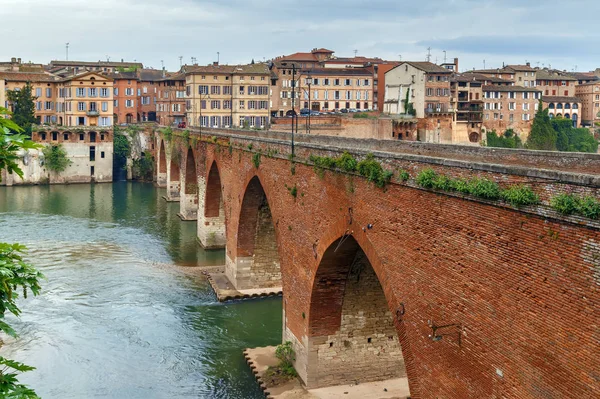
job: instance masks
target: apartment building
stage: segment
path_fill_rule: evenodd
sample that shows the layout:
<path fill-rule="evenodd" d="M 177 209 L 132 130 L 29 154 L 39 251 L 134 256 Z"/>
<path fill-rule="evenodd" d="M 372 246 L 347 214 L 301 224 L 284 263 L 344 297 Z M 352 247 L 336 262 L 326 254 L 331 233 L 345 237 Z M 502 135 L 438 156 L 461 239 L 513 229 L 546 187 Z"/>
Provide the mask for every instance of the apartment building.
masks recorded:
<path fill-rule="evenodd" d="M 119 72 L 106 75 L 113 80 L 113 100 L 114 124 L 121 124 L 126 123 L 128 124 L 137 123 L 139 115 L 138 116 L 139 98 L 137 94 L 139 90 L 138 85 L 138 77 L 136 72 Z"/>
<path fill-rule="evenodd" d="M 450 78 L 451 88 L 451 108 L 455 110 L 453 117 L 453 128 L 452 143 L 466 144 L 470 143 L 479 144 L 482 138 L 483 112 L 483 85 L 489 78 L 481 75 L 470 73 L 455 74 Z"/>
<path fill-rule="evenodd" d="M 111 73 L 130 70 L 131 71 L 143 68 L 143 64 L 136 62 L 124 62 L 122 59 L 121 62 L 101 61 L 94 62 L 80 61 L 68 61 L 52 60 L 48 66 L 48 70 L 54 74 L 55 74 L 65 77 L 69 75 L 81 74 L 85 72 L 92 72 Z"/>
<path fill-rule="evenodd" d="M 139 80 L 137 93 L 138 101 L 138 121 L 145 122 L 152 122 L 157 120 L 158 82 L 165 77 L 166 77 L 166 70 L 147 69 L 140 69 L 137 71 Z"/>
<path fill-rule="evenodd" d="M 600 123 L 600 80 L 596 80 L 576 86 L 576 96 L 581 104 L 581 112 L 580 114 L 581 124 L 587 126 L 595 126 L 596 123 Z"/>
<path fill-rule="evenodd" d="M 494 130 L 499 133 L 503 133 L 506 129 L 512 129 L 525 141 L 531 129 L 531 125 L 539 105 L 539 101 L 542 97 L 542 93 L 535 88 L 519 86 L 507 86 L 485 85 L 482 88 L 483 93 L 484 109 L 483 127 L 487 130 Z"/>
<path fill-rule="evenodd" d="M 408 90 L 409 96 L 409 103 L 413 104 L 417 118 L 423 118 L 430 115 L 449 114 L 453 112 L 450 106 L 450 79 L 453 72 L 430 62 L 403 62 L 385 74 L 386 83 L 385 88 L 384 113 L 393 114 L 406 114 L 405 98 Z"/>
<path fill-rule="evenodd" d="M 579 127 L 581 122 L 580 113 L 581 105 L 581 101 L 578 97 L 562 96 L 546 96 L 542 96 L 544 109 L 548 109 L 548 111 L 550 118 L 557 117 L 561 117 L 573 120 L 573 127 Z"/>
<path fill-rule="evenodd" d="M 56 114 L 57 105 L 56 86 L 57 77 L 47 73 L 41 72 L 0 72 L 0 82 L 4 82 L 1 105 L 12 111 L 12 105 L 8 100 L 8 91 L 17 91 L 22 89 L 29 82 L 32 89 L 32 96 L 34 96 L 35 114 L 39 124 L 59 123 L 59 119 Z"/>
<path fill-rule="evenodd" d="M 208 66 L 191 66 L 185 68 L 186 80 L 186 116 L 188 127 L 222 127 L 265 128 L 269 126 L 270 74 L 268 65 L 263 63 L 244 65 L 220 65 L 216 63 Z"/>
<path fill-rule="evenodd" d="M 536 88 L 542 91 L 544 96 L 562 96 L 571 97 L 575 96 L 575 88 L 578 83 L 578 80 L 570 74 L 562 71 L 553 70 L 545 68 L 547 69 L 538 69 L 536 72 Z"/>
<path fill-rule="evenodd" d="M 508 65 L 501 67 L 503 68 L 492 69 L 474 70 L 473 72 L 482 74 L 486 76 L 499 78 L 510 81 L 515 85 L 525 87 L 536 87 L 536 76 L 537 70 L 531 67 L 530 63 L 526 63 L 525 65 Z"/>
<path fill-rule="evenodd" d="M 333 59 L 334 51 L 323 48 L 318 49 L 316 48 L 308 52 L 298 52 L 290 55 L 277 57 L 272 61 L 278 62 L 295 63 L 299 69 L 306 68 L 317 68 L 323 62 Z"/>
<path fill-rule="evenodd" d="M 56 112 L 58 123 L 67 126 L 96 126 L 107 127 L 113 125 L 114 108 L 113 103 L 113 79 L 107 76 L 94 72 L 87 72 L 62 79 L 56 83 L 57 97 L 57 103 Z"/>
<path fill-rule="evenodd" d="M 184 71 L 179 73 L 170 74 L 156 82 L 158 91 L 156 107 L 157 121 L 163 125 L 178 125 L 186 121 L 186 79 Z"/>

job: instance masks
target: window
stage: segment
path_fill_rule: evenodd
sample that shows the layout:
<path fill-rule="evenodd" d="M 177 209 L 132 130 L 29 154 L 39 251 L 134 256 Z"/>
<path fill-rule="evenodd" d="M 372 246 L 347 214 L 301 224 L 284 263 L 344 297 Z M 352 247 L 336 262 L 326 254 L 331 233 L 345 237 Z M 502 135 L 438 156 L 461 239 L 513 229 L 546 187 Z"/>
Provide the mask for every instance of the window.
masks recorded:
<path fill-rule="evenodd" d="M 211 109 L 220 109 L 220 101 L 218 100 L 212 100 L 211 103 Z"/>
<path fill-rule="evenodd" d="M 509 102 L 509 110 L 515 110 L 516 108 L 516 104 L 515 102 L 511 102 L 510 104 Z M 487 103 L 486 105 L 488 105 Z"/>
<path fill-rule="evenodd" d="M 101 117 L 100 120 L 100 125 L 103 126 L 110 126 L 111 124 L 111 122 L 110 117 Z M 104 140 L 103 135 L 101 135 L 101 140 Z"/>
<path fill-rule="evenodd" d="M 528 114 L 523 114 L 522 116 L 522 120 L 525 121 L 529 121 L 530 119 L 530 115 Z"/>
<path fill-rule="evenodd" d="M 529 110 L 529 103 L 523 103 L 522 105 L 522 109 L 526 111 Z"/>
<path fill-rule="evenodd" d="M 102 102 L 101 104 L 101 108 L 103 112 L 107 112 L 108 110 L 108 102 Z"/>
<path fill-rule="evenodd" d="M 97 97 L 97 88 L 90 88 L 88 89 L 89 97 Z"/>
<path fill-rule="evenodd" d="M 221 87 L 219 86 L 211 86 L 211 94 L 221 95 Z"/>
<path fill-rule="evenodd" d="M 368 79 L 364 79 L 364 84 L 362 85 L 367 86 L 371 85 L 370 84 L 370 80 Z"/>
<path fill-rule="evenodd" d="M 95 167 L 93 166 L 91 166 L 90 169 L 91 176 L 94 176 L 95 174 Z"/>
<path fill-rule="evenodd" d="M 52 89 L 50 88 L 46 88 L 46 96 L 47 98 L 51 98 L 52 96 Z"/>
<path fill-rule="evenodd" d="M 433 96 L 434 90 L 433 88 L 427 88 L 426 91 L 426 95 L 429 96 Z"/>
<path fill-rule="evenodd" d="M 335 100 L 339 100 L 340 98 L 340 91 L 334 91 L 334 98 Z"/>
<path fill-rule="evenodd" d="M 52 132 L 52 141 L 57 141 L 58 139 L 58 133 L 56 132 Z"/>
<path fill-rule="evenodd" d="M 126 88 L 125 92 L 126 91 L 125 95 L 126 93 L 126 96 L 133 96 L 134 92 L 132 88 Z"/>
<path fill-rule="evenodd" d="M 314 90 L 313 93 L 313 98 L 314 100 L 318 100 L 318 96 L 319 92 L 316 90 Z"/>
<path fill-rule="evenodd" d="M 113 102 L 113 106 L 116 107 L 118 107 L 118 100 L 114 100 Z"/>
<path fill-rule="evenodd" d="M 256 101 L 248 101 L 248 109 L 256 109 Z"/>
<path fill-rule="evenodd" d="M 513 99 L 517 98 L 516 97 L 516 93 L 514 92 L 508 92 L 508 98 Z"/>
<path fill-rule="evenodd" d="M 41 111 L 42 107 L 42 103 L 43 102 L 39 101 L 37 102 L 36 103 L 36 110 Z"/>
<path fill-rule="evenodd" d="M 231 116 L 223 116 L 222 119 L 223 126 L 228 128 L 231 127 Z"/>
<path fill-rule="evenodd" d="M 340 79 L 335 79 L 334 82 L 334 86 L 339 86 L 340 84 Z"/>
<path fill-rule="evenodd" d="M 329 104 L 328 102 L 324 102 L 324 104 L 323 108 L 325 109 L 329 109 Z"/>
<path fill-rule="evenodd" d="M 240 86 L 239 89 L 239 93 L 243 95 L 245 91 L 245 87 L 244 86 Z"/>
<path fill-rule="evenodd" d="M 125 105 L 128 108 L 132 108 L 134 105 L 134 100 L 127 99 Z"/>
<path fill-rule="evenodd" d="M 231 101 L 229 100 L 224 100 L 223 103 L 223 109 L 231 109 Z"/>
<path fill-rule="evenodd" d="M 239 103 L 239 108 L 241 109 L 245 109 L 245 102 L 244 100 L 240 100 Z"/>
<path fill-rule="evenodd" d="M 240 116 L 239 119 L 239 127 L 244 127 L 245 125 L 245 118 L 244 116 Z"/>
<path fill-rule="evenodd" d="M 201 95 L 208 94 L 209 92 L 209 86 L 207 85 L 199 85 L 198 88 L 198 93 Z"/>
<path fill-rule="evenodd" d="M 78 102 L 78 111 L 85 111 L 86 109 L 86 103 L 84 102 Z"/>
<path fill-rule="evenodd" d="M 322 83 L 326 86 L 329 86 L 330 84 L 330 80 L 326 78 L 324 79 L 324 83 Z"/>
<path fill-rule="evenodd" d="M 76 95 L 78 97 L 85 97 L 85 88 L 77 88 Z"/>
<path fill-rule="evenodd" d="M 268 102 L 266 101 L 260 101 L 259 104 L 259 109 L 268 109 Z"/>
<path fill-rule="evenodd" d="M 231 95 L 231 86 L 224 86 L 223 89 L 223 94 L 226 95 Z"/>
<path fill-rule="evenodd" d="M 95 146 L 90 146 L 89 153 L 89 159 L 91 162 L 95 161 Z"/>
<path fill-rule="evenodd" d="M 101 158 L 104 159 L 105 157 L 105 153 L 103 150 L 101 153 Z"/>
<path fill-rule="evenodd" d="M 345 79 L 344 85 L 347 86 L 351 86 L 351 79 Z"/>
<path fill-rule="evenodd" d="M 42 89 L 40 88 L 36 88 L 36 97 L 41 97 L 42 95 Z"/>
<path fill-rule="evenodd" d="M 118 96 L 119 91 L 118 88 L 114 88 L 113 91 L 114 96 Z"/>
<path fill-rule="evenodd" d="M 44 104 L 44 109 L 47 110 L 52 110 L 53 108 L 53 103 L 50 101 L 46 101 Z"/>
<path fill-rule="evenodd" d="M 101 88 L 100 91 L 100 97 L 105 97 L 103 98 L 109 97 L 109 92 L 108 88 Z"/>

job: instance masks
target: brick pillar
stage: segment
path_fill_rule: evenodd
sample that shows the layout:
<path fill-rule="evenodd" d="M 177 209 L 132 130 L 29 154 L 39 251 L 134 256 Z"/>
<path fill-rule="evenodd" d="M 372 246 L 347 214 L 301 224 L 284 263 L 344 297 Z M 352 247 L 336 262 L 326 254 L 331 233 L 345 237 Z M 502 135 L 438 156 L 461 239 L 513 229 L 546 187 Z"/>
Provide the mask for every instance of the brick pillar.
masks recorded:
<path fill-rule="evenodd" d="M 167 201 L 172 202 L 180 202 L 180 191 L 181 187 L 180 174 L 180 169 L 178 164 L 178 160 L 172 158 L 172 153 L 168 160 L 167 177 L 167 192 L 166 197 Z"/>
<path fill-rule="evenodd" d="M 225 223 L 225 214 L 223 204 L 220 193 L 220 179 L 217 187 L 210 187 L 214 185 L 207 185 L 206 181 L 204 177 L 200 177 L 198 185 L 199 192 L 198 223 L 197 235 L 201 245 L 206 249 L 216 249 L 225 248 L 226 244 Z M 218 192 L 213 192 L 215 188 Z M 212 202 L 216 202 L 216 207 Z M 218 198 L 213 198 L 214 195 Z"/>
<path fill-rule="evenodd" d="M 197 220 L 198 214 L 198 179 L 194 157 L 190 148 L 182 164 L 185 164 L 185 168 L 181 174 L 180 214 L 178 215 L 184 220 Z"/>
<path fill-rule="evenodd" d="M 164 142 L 161 139 L 161 143 L 158 151 L 157 168 L 157 179 L 156 183 L 158 187 L 167 187 L 167 167 L 166 154 Z"/>

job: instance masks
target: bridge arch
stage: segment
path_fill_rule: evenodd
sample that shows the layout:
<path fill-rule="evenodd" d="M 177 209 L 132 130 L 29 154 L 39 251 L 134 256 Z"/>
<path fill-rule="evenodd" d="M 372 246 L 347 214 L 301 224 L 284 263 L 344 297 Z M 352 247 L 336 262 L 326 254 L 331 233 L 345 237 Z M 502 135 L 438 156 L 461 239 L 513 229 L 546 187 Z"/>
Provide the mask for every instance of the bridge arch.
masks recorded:
<path fill-rule="evenodd" d="M 312 388 L 398 378 L 404 379 L 406 395 L 410 395 L 405 359 L 410 359 L 409 352 L 406 348 L 405 337 L 403 326 L 397 321 L 390 310 L 391 301 L 388 295 L 392 295 L 389 289 L 384 290 L 383 280 L 377 271 L 382 269 L 379 259 L 374 253 L 372 247 L 362 240 L 365 250 L 348 230 L 344 235 L 338 237 L 335 241 L 325 240 L 327 246 L 319 259 L 310 294 L 308 329 L 308 346 L 305 359 L 300 360 L 302 364 L 297 366 L 308 387 Z"/>
<path fill-rule="evenodd" d="M 193 149 L 187 146 L 187 152 L 184 146 L 185 157 L 182 161 L 182 165 L 185 165 L 185 169 L 181 180 L 183 184 L 180 195 L 180 217 L 185 220 L 197 220 L 198 208 L 198 177 L 196 165 L 196 159 Z"/>
<path fill-rule="evenodd" d="M 273 219 L 269 202 L 262 184 L 258 176 L 254 175 L 246 185 L 239 215 L 236 240 L 236 260 L 227 259 L 226 273 L 228 277 L 238 290 L 257 287 L 270 288 L 281 286 L 281 263 L 278 249 L 275 225 Z"/>
<path fill-rule="evenodd" d="M 224 248 L 226 245 L 226 220 L 222 189 L 221 178 L 218 165 L 215 159 L 206 164 L 211 166 L 206 175 L 201 177 L 199 183 L 199 192 L 200 200 L 198 220 L 198 238 L 202 246 L 206 249 Z"/>
<path fill-rule="evenodd" d="M 160 144 L 158 156 L 157 180 L 158 187 L 165 187 L 167 183 L 167 165 L 166 152 L 165 147 L 164 140 L 160 140 Z"/>

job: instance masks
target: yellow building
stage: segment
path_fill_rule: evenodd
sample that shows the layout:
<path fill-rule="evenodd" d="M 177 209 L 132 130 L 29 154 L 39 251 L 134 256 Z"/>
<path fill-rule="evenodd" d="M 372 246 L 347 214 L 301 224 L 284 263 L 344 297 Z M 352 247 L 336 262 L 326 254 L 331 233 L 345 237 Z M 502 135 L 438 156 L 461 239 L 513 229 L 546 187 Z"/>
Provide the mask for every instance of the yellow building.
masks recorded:
<path fill-rule="evenodd" d="M 240 65 L 232 66 L 228 65 L 190 66 L 185 67 L 186 79 L 186 114 L 188 126 L 195 127 L 229 127 L 266 128 L 269 123 L 269 81 L 270 72 L 267 64 L 257 63 L 259 64 Z"/>
<path fill-rule="evenodd" d="M 56 83 L 57 99 L 58 99 L 56 112 L 57 116 L 58 124 L 69 126 L 113 126 L 113 80 L 106 76 L 93 72 L 87 72 L 82 74 L 62 79 Z"/>
<path fill-rule="evenodd" d="M 12 110 L 12 106 L 8 101 L 8 91 L 21 90 L 29 82 L 31 86 L 34 99 L 35 109 L 35 114 L 39 124 L 50 124 L 57 123 L 56 110 L 56 97 L 55 88 L 57 77 L 51 74 L 35 72 L 0 72 L 0 81 L 4 82 L 4 87 L 0 96 L 0 104 L 5 107 Z"/>

